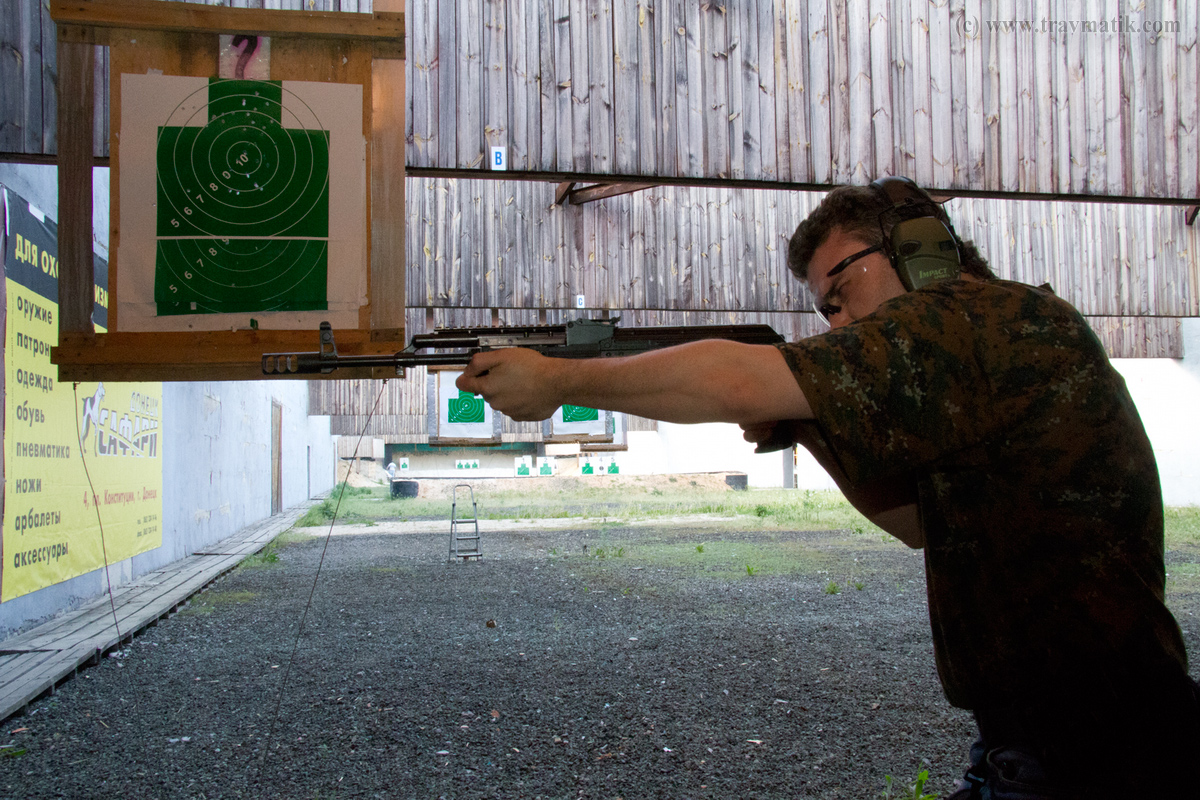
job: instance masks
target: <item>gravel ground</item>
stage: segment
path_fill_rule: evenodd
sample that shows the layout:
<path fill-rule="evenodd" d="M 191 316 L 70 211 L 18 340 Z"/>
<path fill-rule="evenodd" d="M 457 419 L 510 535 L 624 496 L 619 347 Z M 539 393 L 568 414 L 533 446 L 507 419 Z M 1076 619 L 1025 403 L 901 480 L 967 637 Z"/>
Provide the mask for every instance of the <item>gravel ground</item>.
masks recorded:
<path fill-rule="evenodd" d="M 390 533 L 387 525 L 335 529 L 294 660 L 291 654 L 325 536 L 282 547 L 277 563 L 239 569 L 217 581 L 182 610 L 3 727 L 0 742 L 14 745 L 0 761 L 0 796 L 15 798 L 351 798 L 879 798 L 887 774 L 910 782 L 920 769 L 930 769 L 930 789 L 945 794 L 962 770 L 974 729 L 968 713 L 947 706 L 937 683 L 927 622 L 921 554 L 879 537 L 832 532 L 718 532 L 693 525 L 486 532 L 482 562 L 446 565 L 446 533 Z M 1198 594 L 1176 591 L 1170 599 L 1196 655 Z M 748 575 L 743 562 L 761 565 Z"/>

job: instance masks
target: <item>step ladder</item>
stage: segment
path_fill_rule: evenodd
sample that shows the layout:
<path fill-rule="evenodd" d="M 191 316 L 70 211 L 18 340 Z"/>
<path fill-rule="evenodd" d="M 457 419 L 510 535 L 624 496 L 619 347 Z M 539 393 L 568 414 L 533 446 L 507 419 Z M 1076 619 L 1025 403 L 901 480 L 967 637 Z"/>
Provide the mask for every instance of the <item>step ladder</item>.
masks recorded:
<path fill-rule="evenodd" d="M 478 559 L 482 557 L 478 524 L 477 506 L 473 494 L 473 489 L 468 483 L 454 486 L 452 498 L 451 527 L 449 549 L 449 561 Z M 459 489 L 466 489 L 470 494 L 470 501 L 472 510 L 470 518 L 464 517 L 460 518 L 457 513 L 457 496 Z M 460 533 L 459 525 L 471 525 L 466 531 Z"/>

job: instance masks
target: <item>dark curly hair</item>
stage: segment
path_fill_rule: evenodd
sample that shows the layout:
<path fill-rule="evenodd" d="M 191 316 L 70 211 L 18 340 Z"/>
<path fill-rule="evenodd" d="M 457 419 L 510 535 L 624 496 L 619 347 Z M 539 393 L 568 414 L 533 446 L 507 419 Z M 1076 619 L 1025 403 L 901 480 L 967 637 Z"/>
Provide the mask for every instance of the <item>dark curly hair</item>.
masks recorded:
<path fill-rule="evenodd" d="M 806 281 L 808 269 L 815 250 L 823 244 L 835 228 L 869 246 L 883 244 L 885 231 L 881 229 L 881 215 L 891 207 L 879 191 L 869 186 L 842 186 L 831 191 L 811 214 L 799 224 L 789 243 L 788 252 L 788 267 L 801 282 Z M 987 279 L 996 278 L 986 260 L 970 240 L 961 242 L 962 268 L 964 273 Z M 894 215 L 884 215 L 883 224 L 888 235 L 895 222 Z M 939 212 L 939 217 L 949 224 L 949 220 L 940 206 L 935 206 Z"/>

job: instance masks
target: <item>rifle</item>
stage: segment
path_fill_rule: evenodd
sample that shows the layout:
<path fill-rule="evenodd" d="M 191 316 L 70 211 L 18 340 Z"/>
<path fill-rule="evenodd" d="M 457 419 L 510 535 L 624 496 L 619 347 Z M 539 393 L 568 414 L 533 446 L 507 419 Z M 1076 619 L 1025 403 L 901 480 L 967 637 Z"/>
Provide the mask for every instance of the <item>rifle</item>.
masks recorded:
<path fill-rule="evenodd" d="M 408 347 L 392 355 L 338 355 L 331 324 L 321 322 L 318 352 L 263 354 L 262 371 L 267 375 L 328 374 L 340 367 L 394 367 L 397 375 L 402 375 L 404 368 L 422 366 L 466 366 L 475 352 L 514 347 L 530 348 L 546 356 L 562 358 L 593 358 L 631 355 L 681 344 L 708 339 L 724 339 L 750 344 L 778 344 L 785 340 L 769 326 L 760 324 L 629 328 L 623 329 L 616 326 L 620 319 L 599 320 L 580 319 L 557 325 L 513 326 L 438 329 L 433 333 L 413 335 Z"/>

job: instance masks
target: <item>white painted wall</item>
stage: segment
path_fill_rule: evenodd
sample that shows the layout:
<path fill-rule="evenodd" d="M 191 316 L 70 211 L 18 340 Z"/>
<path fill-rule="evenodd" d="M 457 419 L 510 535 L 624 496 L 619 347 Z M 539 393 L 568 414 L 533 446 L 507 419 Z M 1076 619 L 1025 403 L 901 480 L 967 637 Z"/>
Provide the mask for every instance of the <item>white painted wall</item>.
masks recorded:
<path fill-rule="evenodd" d="M 1182 323 L 1184 344 L 1184 359 L 1118 359 L 1112 362 L 1125 379 L 1154 448 L 1162 485 L 1165 503 L 1170 506 L 1200 505 L 1200 319 L 1183 319 Z"/>
<path fill-rule="evenodd" d="M 273 401 L 282 408 L 282 502 L 285 509 L 333 487 L 336 458 L 327 417 L 309 417 L 307 385 L 302 382 L 278 381 L 268 382 L 163 383 L 163 439 L 164 505 L 163 547 L 133 558 L 135 570 L 147 571 L 170 563 L 271 515 L 271 418 Z"/>
<path fill-rule="evenodd" d="M 747 484 L 752 487 L 775 487 L 790 486 L 792 453 L 787 451 L 755 455 L 753 445 L 743 440 L 741 429 L 736 425 L 721 423 L 690 425 L 660 423 L 658 427 L 666 456 L 667 472 L 704 472 L 733 471 L 747 473 Z"/>
<path fill-rule="evenodd" d="M 309 417 L 307 386 L 301 381 L 250 382 L 164 383 L 162 404 L 163 510 L 162 518 L 163 544 L 158 548 L 111 565 L 108 572 L 115 587 L 202 549 L 271 514 L 271 411 L 273 400 L 282 406 L 283 506 L 287 508 L 332 488 L 335 480 L 336 455 L 327 417 Z M 108 591 L 104 569 L 100 569 L 0 604 L 0 639 L 63 610 L 77 607 Z"/>

